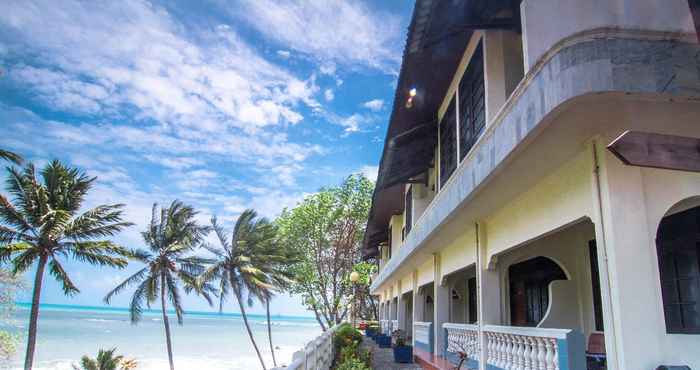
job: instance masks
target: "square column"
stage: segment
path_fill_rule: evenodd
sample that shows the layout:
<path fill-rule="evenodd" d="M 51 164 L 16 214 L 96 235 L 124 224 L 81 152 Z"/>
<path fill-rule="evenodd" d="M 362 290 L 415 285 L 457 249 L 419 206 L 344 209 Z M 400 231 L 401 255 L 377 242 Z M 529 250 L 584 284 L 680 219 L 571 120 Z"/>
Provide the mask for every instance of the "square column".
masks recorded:
<path fill-rule="evenodd" d="M 403 294 L 402 293 L 402 284 L 400 279 L 398 283 L 397 298 L 397 312 L 398 328 L 393 329 L 401 329 L 405 334 L 407 329 L 405 326 L 406 308 L 402 298 Z"/>
<path fill-rule="evenodd" d="M 412 321 L 414 323 L 418 321 L 423 321 L 422 313 L 424 310 L 424 300 L 418 291 L 418 274 L 415 270 L 412 275 L 413 288 L 412 292 L 413 296 L 413 300 Z M 415 341 L 416 336 L 413 332 L 412 339 L 412 345 L 415 347 L 416 346 Z"/>
<path fill-rule="evenodd" d="M 440 257 L 439 253 L 433 255 L 434 261 L 434 305 L 434 316 L 433 325 L 435 346 L 434 349 L 434 354 L 444 355 L 447 348 L 446 340 L 442 326 L 445 323 L 449 321 L 450 290 L 446 283 L 442 279 Z"/>
<path fill-rule="evenodd" d="M 477 257 L 476 271 L 477 279 L 477 320 L 479 331 L 479 346 L 480 350 L 479 367 L 480 370 L 486 370 L 486 355 L 485 346 L 486 342 L 482 329 L 484 325 L 499 325 L 506 324 L 502 322 L 501 306 L 501 287 L 498 270 L 496 268 L 496 259 L 488 256 L 486 225 L 483 223 L 476 223 Z"/>

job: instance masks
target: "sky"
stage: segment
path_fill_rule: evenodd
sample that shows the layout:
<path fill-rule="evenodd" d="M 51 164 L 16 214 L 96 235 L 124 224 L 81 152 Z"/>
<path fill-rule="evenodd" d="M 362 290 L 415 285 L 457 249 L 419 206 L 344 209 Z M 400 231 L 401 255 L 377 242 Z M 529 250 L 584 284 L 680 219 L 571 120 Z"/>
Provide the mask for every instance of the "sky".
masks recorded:
<path fill-rule="evenodd" d="M 254 208 L 262 215 L 270 218 L 322 187 L 335 185 L 354 172 L 375 179 L 413 4 L 407 0 L 376 1 L 302 0 L 175 1 L 155 2 L 142 1 L 4 0 L 0 20 L 0 147 L 16 151 L 39 167 L 56 158 L 98 177 L 85 205 L 126 203 L 126 219 L 136 224 L 114 239 L 126 247 L 143 247 L 140 234 L 149 220 L 153 203 L 166 204 L 177 198 L 195 207 L 203 224 L 215 215 L 229 228 L 245 208 Z M 49 275 L 45 280 L 43 303 L 101 305 L 104 295 L 139 266 L 120 270 L 96 268 L 69 262 L 65 264 L 81 293 L 68 299 Z M 272 314 L 308 315 L 296 297 L 282 296 L 271 303 Z M 186 310 L 212 310 L 201 298 L 186 297 Z M 113 306 L 126 307 L 130 299 L 128 292 L 114 299 Z M 226 311 L 237 312 L 232 301 Z M 258 305 L 251 311 L 263 312 Z M 28 300 L 28 291 L 20 300 Z"/>

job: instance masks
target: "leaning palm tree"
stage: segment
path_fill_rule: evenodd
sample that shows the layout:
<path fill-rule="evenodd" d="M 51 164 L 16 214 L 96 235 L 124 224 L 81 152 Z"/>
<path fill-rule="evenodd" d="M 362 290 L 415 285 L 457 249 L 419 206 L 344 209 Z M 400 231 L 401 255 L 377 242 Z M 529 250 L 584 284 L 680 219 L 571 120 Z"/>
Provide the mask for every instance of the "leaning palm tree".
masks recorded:
<path fill-rule="evenodd" d="M 15 163 L 16 164 L 20 164 L 24 161 L 23 160 L 21 156 L 15 153 L 8 151 L 0 149 L 0 159 L 7 160 Z"/>
<path fill-rule="evenodd" d="M 0 263 L 10 261 L 13 274 L 19 274 L 28 270 L 37 262 L 30 315 L 24 370 L 31 370 L 35 350 L 40 299 L 44 272 L 48 263 L 49 272 L 62 286 L 65 295 L 73 295 L 79 292 L 62 265 L 61 259 L 68 258 L 94 265 L 123 268 L 127 265 L 128 250 L 102 238 L 113 236 L 131 224 L 122 220 L 122 204 L 101 205 L 78 214 L 86 195 L 96 179 L 90 178 L 77 169 L 67 167 L 57 161 L 53 161 L 40 172 L 41 180 L 37 179 L 35 168 L 30 164 L 22 170 L 9 168 L 6 189 L 12 197 L 11 201 L 0 194 Z"/>
<path fill-rule="evenodd" d="M 252 306 L 254 298 L 260 298 L 269 294 L 274 287 L 265 273 L 266 263 L 262 261 L 267 257 L 261 253 L 262 245 L 270 242 L 270 235 L 274 236 L 274 230 L 270 222 L 263 218 L 258 218 L 254 210 L 248 209 L 243 212 L 238 219 L 230 237 L 217 222 L 216 218 L 212 218 L 212 225 L 219 241 L 220 247 L 206 247 L 215 257 L 215 262 L 201 275 L 200 282 L 213 282 L 217 287 L 219 299 L 219 310 L 222 311 L 225 300 L 232 293 L 236 299 L 248 334 L 263 369 L 266 367 L 259 348 L 252 333 L 247 317 L 245 300 L 248 306 Z"/>
<path fill-rule="evenodd" d="M 300 259 L 298 253 L 292 249 L 284 247 L 276 241 L 277 228 L 271 224 L 267 225 L 263 224 L 261 234 L 260 242 L 256 244 L 256 253 L 252 253 L 252 257 L 254 265 L 259 267 L 266 277 L 266 281 L 272 285 L 272 289 L 261 289 L 256 292 L 261 303 L 265 305 L 266 310 L 267 328 L 268 339 L 274 367 L 278 366 L 277 365 L 272 336 L 270 313 L 270 301 L 276 293 L 281 293 L 288 290 L 293 280 L 294 273 L 288 267 L 294 264 Z"/>
<path fill-rule="evenodd" d="M 128 370 L 135 369 L 137 365 L 136 361 L 132 359 L 126 359 L 121 355 L 115 355 L 116 348 L 108 350 L 99 349 L 97 358 L 93 359 L 87 356 L 82 356 L 80 363 L 80 367 L 73 365 L 72 366 L 74 370 Z"/>
<path fill-rule="evenodd" d="M 168 207 L 159 209 L 157 204 L 153 205 L 151 222 L 147 230 L 141 233 L 149 250 L 139 249 L 132 251 L 134 259 L 146 265 L 108 293 L 104 299 L 105 303 L 109 304 L 113 296 L 130 286 L 137 285 L 130 304 L 130 321 L 135 324 L 141 319 L 144 303 L 149 309 L 156 300 L 160 299 L 170 369 L 174 370 L 170 328 L 167 310 L 168 302 L 173 307 L 179 324 L 183 323 L 183 311 L 178 280 L 184 283 L 186 293 L 194 289 L 212 303 L 207 291 L 207 285 L 197 285 L 197 275 L 204 271 L 205 259 L 188 254 L 198 247 L 209 232 L 210 227 L 199 225 L 195 220 L 197 213 L 193 208 L 176 200 Z"/>

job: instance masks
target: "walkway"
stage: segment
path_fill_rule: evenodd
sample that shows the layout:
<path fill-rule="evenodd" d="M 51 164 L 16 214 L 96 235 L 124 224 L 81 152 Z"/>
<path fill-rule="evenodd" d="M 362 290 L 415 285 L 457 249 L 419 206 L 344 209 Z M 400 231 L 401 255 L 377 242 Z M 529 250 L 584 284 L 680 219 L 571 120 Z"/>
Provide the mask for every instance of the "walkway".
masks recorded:
<path fill-rule="evenodd" d="M 415 363 L 403 364 L 395 363 L 393 357 L 393 352 L 391 348 L 379 348 L 372 339 L 365 337 L 363 341 L 362 346 L 372 351 L 373 354 L 372 359 L 372 370 L 422 370 L 421 366 Z"/>

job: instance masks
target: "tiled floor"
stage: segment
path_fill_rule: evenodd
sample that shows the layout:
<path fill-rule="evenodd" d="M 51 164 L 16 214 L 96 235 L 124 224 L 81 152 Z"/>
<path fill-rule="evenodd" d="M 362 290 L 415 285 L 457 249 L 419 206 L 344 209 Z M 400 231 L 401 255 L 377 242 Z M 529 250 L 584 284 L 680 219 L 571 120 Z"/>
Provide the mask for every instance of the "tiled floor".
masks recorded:
<path fill-rule="evenodd" d="M 372 339 L 365 337 L 362 345 L 369 349 L 373 352 L 372 363 L 372 370 L 423 370 L 419 365 L 415 363 L 403 364 L 395 363 L 393 357 L 393 352 L 391 348 L 379 348 Z"/>

